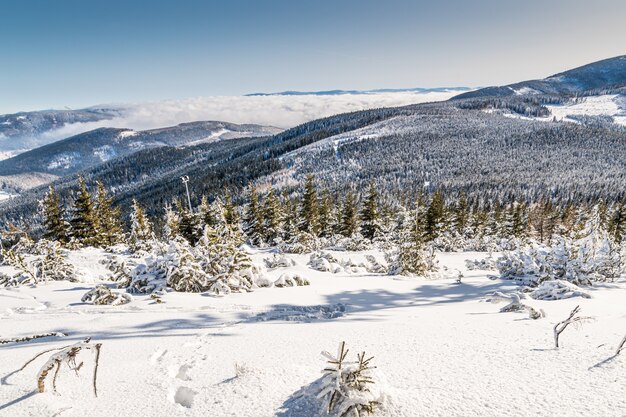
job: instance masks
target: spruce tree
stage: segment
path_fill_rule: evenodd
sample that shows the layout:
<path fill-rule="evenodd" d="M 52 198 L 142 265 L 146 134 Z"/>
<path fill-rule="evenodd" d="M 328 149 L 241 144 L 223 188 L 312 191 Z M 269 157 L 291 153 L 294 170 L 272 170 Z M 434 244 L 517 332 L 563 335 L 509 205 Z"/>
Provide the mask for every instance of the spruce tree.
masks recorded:
<path fill-rule="evenodd" d="M 133 199 L 131 218 L 131 224 L 129 240 L 129 245 L 134 251 L 141 250 L 148 250 L 150 245 L 148 243 L 152 238 L 152 226 L 145 213 L 145 212 L 135 199 Z"/>
<path fill-rule="evenodd" d="M 165 239 L 170 240 L 175 238 L 180 235 L 179 228 L 180 230 L 180 217 L 178 213 L 173 209 L 172 205 L 168 205 L 163 209 L 165 210 L 164 219 L 165 226 L 164 227 L 164 235 Z"/>
<path fill-rule="evenodd" d="M 456 232 L 461 235 L 464 235 L 467 224 L 468 226 L 469 210 L 469 205 L 467 199 L 467 195 L 463 192 L 460 196 L 458 201 L 454 209 L 453 220 L 453 226 Z"/>
<path fill-rule="evenodd" d="M 324 189 L 321 194 L 319 205 L 319 235 L 323 237 L 328 237 L 332 236 L 333 232 L 333 226 L 334 222 L 333 217 L 333 210 L 332 203 L 329 191 L 326 189 Z"/>
<path fill-rule="evenodd" d="M 264 240 L 270 244 L 275 244 L 277 238 L 281 236 L 283 232 L 282 228 L 283 216 L 281 205 L 272 188 L 268 194 L 265 199 L 263 207 L 264 229 Z"/>
<path fill-rule="evenodd" d="M 61 205 L 60 197 L 56 192 L 54 186 L 50 185 L 47 193 L 41 203 L 44 218 L 43 220 L 43 224 L 46 230 L 43 237 L 49 240 L 57 241 L 63 244 L 68 242 L 68 228 L 64 216 L 64 211 Z"/>
<path fill-rule="evenodd" d="M 378 195 L 373 180 L 370 184 L 369 190 L 364 202 L 360 217 L 361 219 L 361 232 L 364 237 L 372 241 L 380 232 L 380 215 L 378 207 Z"/>
<path fill-rule="evenodd" d="M 176 203 L 179 216 L 178 229 L 178 233 L 188 241 L 191 245 L 195 245 L 200 238 L 203 230 L 199 216 L 189 210 L 188 205 L 186 205 L 179 200 Z"/>
<path fill-rule="evenodd" d="M 264 240 L 264 223 L 263 214 L 259 202 L 258 194 L 255 187 L 251 185 L 249 190 L 248 203 L 244 211 L 242 219 L 243 223 L 243 231 L 253 245 L 261 245 Z"/>
<path fill-rule="evenodd" d="M 97 225 L 95 217 L 95 213 L 91 194 L 87 188 L 84 178 L 80 175 L 79 180 L 79 188 L 75 197 L 70 220 L 71 230 L 71 237 L 79 243 L 87 245 L 92 245 L 97 244 Z"/>
<path fill-rule="evenodd" d="M 426 222 L 425 235 L 428 241 L 433 240 L 439 236 L 443 221 L 444 220 L 445 210 L 443 194 L 441 190 L 437 190 L 433 195 L 430 205 L 426 213 Z"/>
<path fill-rule="evenodd" d="M 615 205 L 615 207 L 612 215 L 608 224 L 608 229 L 611 236 L 616 243 L 620 243 L 624 240 L 626 240 L 626 206 L 621 202 Z"/>
<path fill-rule="evenodd" d="M 238 227 L 239 221 L 239 214 L 232 200 L 231 194 L 227 192 L 224 197 L 223 210 L 223 214 L 224 220 L 227 226 L 231 228 Z"/>
<path fill-rule="evenodd" d="M 120 209 L 112 206 L 112 198 L 108 196 L 108 193 L 103 183 L 99 181 L 97 183 L 97 191 L 94 208 L 95 224 L 97 234 L 95 238 L 96 244 L 106 246 L 110 246 L 118 243 L 122 240 L 123 232 L 122 225 L 120 219 Z"/>
<path fill-rule="evenodd" d="M 356 196 L 350 190 L 346 194 L 343 208 L 342 212 L 341 227 L 341 234 L 346 237 L 352 237 L 358 230 L 358 213 L 357 209 Z"/>
<path fill-rule="evenodd" d="M 304 193 L 303 193 L 301 209 L 301 218 L 300 229 L 315 236 L 319 236 L 319 203 L 313 175 L 308 175 L 306 179 Z"/>

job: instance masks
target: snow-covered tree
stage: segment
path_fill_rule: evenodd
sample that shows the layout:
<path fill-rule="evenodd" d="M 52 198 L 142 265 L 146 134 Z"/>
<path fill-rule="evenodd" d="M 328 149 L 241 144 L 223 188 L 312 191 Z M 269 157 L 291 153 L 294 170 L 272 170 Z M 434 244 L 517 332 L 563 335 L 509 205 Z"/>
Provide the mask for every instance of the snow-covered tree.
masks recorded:
<path fill-rule="evenodd" d="M 69 227 L 64 217 L 64 212 L 59 194 L 55 190 L 54 185 L 50 185 L 47 193 L 41 203 L 43 217 L 43 225 L 45 229 L 44 236 L 47 239 L 52 240 L 56 240 L 62 243 L 68 243 L 68 229 Z"/>
<path fill-rule="evenodd" d="M 130 217 L 131 223 L 129 239 L 128 240 L 131 250 L 136 251 L 149 251 L 151 247 L 151 243 L 154 239 L 152 231 L 152 226 L 143 209 L 134 198 L 132 204 L 132 211 Z"/>
<path fill-rule="evenodd" d="M 71 213 L 70 223 L 71 227 L 70 232 L 71 237 L 81 244 L 90 245 L 97 244 L 97 221 L 91 194 L 87 188 L 84 178 L 82 176 L 78 178 L 79 184 L 79 188 L 75 196 L 74 202 Z"/>
<path fill-rule="evenodd" d="M 263 244 L 265 236 L 264 218 L 262 209 L 259 201 L 259 197 L 255 186 L 251 185 L 249 188 L 248 201 L 247 205 L 245 206 L 242 218 L 243 225 L 242 227 L 243 231 L 249 240 L 251 244 L 259 246 Z"/>
<path fill-rule="evenodd" d="M 95 198 L 95 204 L 93 208 L 93 212 L 96 235 L 94 241 L 96 244 L 104 246 L 112 246 L 122 241 L 123 233 L 120 217 L 120 209 L 112 206 L 112 199 L 109 195 L 103 183 L 99 181 L 97 183 L 97 192 Z"/>
<path fill-rule="evenodd" d="M 367 195 L 366 195 L 360 215 L 361 223 L 361 234 L 367 239 L 372 240 L 379 235 L 381 231 L 380 216 L 378 205 L 378 194 L 374 182 L 371 182 Z"/>

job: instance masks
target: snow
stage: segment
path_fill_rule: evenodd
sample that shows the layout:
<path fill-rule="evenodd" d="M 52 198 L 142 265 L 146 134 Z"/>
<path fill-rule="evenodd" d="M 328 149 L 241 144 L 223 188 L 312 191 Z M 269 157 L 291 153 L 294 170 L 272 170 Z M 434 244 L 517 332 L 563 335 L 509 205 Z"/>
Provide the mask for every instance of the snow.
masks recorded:
<path fill-rule="evenodd" d="M 322 351 L 336 352 L 338 343 L 345 340 L 351 356 L 362 351 L 374 356 L 373 363 L 384 378 L 381 387 L 388 396 L 388 404 L 375 415 L 386 416 L 619 416 L 626 410 L 625 357 L 610 358 L 624 335 L 626 280 L 584 288 L 593 298 L 574 298 L 555 301 L 523 300 L 526 304 L 545 311 L 547 317 L 531 321 L 526 314 L 499 313 L 499 307 L 483 301 L 488 294 L 498 291 L 506 294 L 516 289 L 514 282 L 488 279 L 486 271 L 465 269 L 465 260 L 486 258 L 486 253 L 438 253 L 440 265 L 459 270 L 465 275 L 459 285 L 455 279 L 423 280 L 367 273 L 319 272 L 308 267 L 309 254 L 287 256 L 289 266 L 264 271 L 273 280 L 286 273 L 309 279 L 310 286 L 259 289 L 253 292 L 217 297 L 186 293 L 166 293 L 159 304 L 146 295 L 135 295 L 131 303 L 119 306 L 98 306 L 80 302 L 81 297 L 107 276 L 103 250 L 85 249 L 71 252 L 70 259 L 81 275 L 81 283 L 53 282 L 37 287 L 0 288 L 0 336 L 8 338 L 53 332 L 64 332 L 68 337 L 48 337 L 28 342 L 0 345 L 0 416 L 124 417 L 129 416 L 313 416 L 317 406 L 310 395 L 326 364 Z M 23 371 L 4 378 L 40 351 L 79 342 L 89 336 L 102 345 L 98 375 L 98 398 L 92 394 L 89 368 L 75 376 L 65 367 L 58 377 L 58 396 L 50 392 L 35 395 L 37 371 L 50 355 L 46 355 Z M 561 336 L 562 348 L 553 350 L 552 327 L 578 305 L 595 320 L 579 329 L 569 328 Z M 364 252 L 329 252 L 339 260 L 363 261 L 369 253 L 382 261 L 383 255 L 372 250 Z M 257 266 L 274 253 L 269 250 L 253 250 L 252 259 Z M 81 353 L 86 367 L 91 367 L 90 351 Z"/>
<path fill-rule="evenodd" d="M 568 115 L 583 116 L 599 116 L 603 115 L 612 116 L 616 124 L 626 125 L 626 105 L 619 95 L 601 95 L 599 96 L 593 96 L 582 98 L 582 102 L 565 105 L 547 105 L 553 116 L 560 120 L 571 120 L 567 118 Z"/>
<path fill-rule="evenodd" d="M 127 130 L 119 133 L 118 138 L 123 139 L 124 139 L 138 135 L 137 134 L 137 132 L 132 130 Z"/>
<path fill-rule="evenodd" d="M 116 153 L 114 148 L 109 145 L 104 145 L 93 150 L 94 156 L 98 158 L 103 162 L 105 162 L 116 157 Z"/>
<path fill-rule="evenodd" d="M 4 191 L 0 190 L 0 201 L 8 199 L 13 197 L 16 196 L 16 195 L 8 193 Z"/>
<path fill-rule="evenodd" d="M 49 163 L 47 169 L 68 169 L 75 164 L 75 161 L 80 158 L 80 154 L 76 152 L 66 153 L 60 154 Z"/>

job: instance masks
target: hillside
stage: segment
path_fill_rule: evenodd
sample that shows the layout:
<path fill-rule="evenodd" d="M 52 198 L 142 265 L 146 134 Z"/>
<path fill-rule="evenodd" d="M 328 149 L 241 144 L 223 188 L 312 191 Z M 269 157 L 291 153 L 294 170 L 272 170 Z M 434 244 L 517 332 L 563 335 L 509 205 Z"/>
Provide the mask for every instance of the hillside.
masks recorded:
<path fill-rule="evenodd" d="M 532 95 L 542 94 L 555 95 L 572 95 L 590 90 L 619 88 L 626 86 L 626 55 L 594 62 L 577 68 L 553 75 L 541 80 L 530 80 L 504 86 L 497 86 L 485 88 L 460 94 L 455 99 L 495 96 Z"/>
<path fill-rule="evenodd" d="M 188 146 L 245 136 L 265 136 L 277 133 L 280 129 L 249 124 L 243 125 L 221 122 L 208 121 L 181 124 L 173 127 L 140 131 L 125 129 L 102 128 L 87 132 L 34 149 L 5 160 L 0 161 L 0 183 L 7 176 L 27 176 L 37 174 L 60 177 L 90 168 L 116 158 L 131 154 L 141 150 L 165 146 Z M 20 188 L 27 188 L 32 185 L 25 182 Z"/>

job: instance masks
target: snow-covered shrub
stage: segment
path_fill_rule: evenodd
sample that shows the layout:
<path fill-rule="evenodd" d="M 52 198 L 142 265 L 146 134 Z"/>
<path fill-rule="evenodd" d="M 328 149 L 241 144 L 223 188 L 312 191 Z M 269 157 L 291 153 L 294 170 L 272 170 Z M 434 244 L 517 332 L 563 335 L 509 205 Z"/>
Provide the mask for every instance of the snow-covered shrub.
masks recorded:
<path fill-rule="evenodd" d="M 579 285 L 590 285 L 595 281 L 613 281 L 620 276 L 622 268 L 619 250 L 614 242 L 607 236 L 606 232 L 594 226 L 588 226 L 582 233 L 583 237 L 575 240 L 566 237 L 555 235 L 549 246 L 533 242 L 520 246 L 516 250 L 504 252 L 496 264 L 502 278 L 507 279 L 515 279 L 526 285 L 535 286 L 546 280 L 564 280 Z"/>
<path fill-rule="evenodd" d="M 500 312 L 527 312 L 530 318 L 534 320 L 546 316 L 542 310 L 537 310 L 532 307 L 521 302 L 521 300 L 525 298 L 525 294 L 518 292 L 504 293 L 496 291 L 489 295 L 486 301 L 495 304 L 503 302 L 508 302 L 505 306 L 500 309 Z"/>
<path fill-rule="evenodd" d="M 337 236 L 333 245 L 336 249 L 348 251 L 360 251 L 367 250 L 372 248 L 372 242 L 359 233 L 356 233 L 349 237 Z"/>
<path fill-rule="evenodd" d="M 3 280 L 4 282 L 3 286 L 36 285 L 38 280 L 35 268 L 27 262 L 21 254 L 11 249 L 1 249 L 0 253 L 2 260 L 2 264 L 12 267 L 16 272 L 8 279 Z"/>
<path fill-rule="evenodd" d="M 393 251 L 385 253 L 386 260 L 389 266 L 388 271 L 389 275 L 424 276 L 431 272 L 435 271 L 438 269 L 433 247 L 425 248 L 419 245 L 415 245 L 410 242 L 404 242 L 400 247 Z"/>
<path fill-rule="evenodd" d="M 574 284 L 564 280 L 550 280 L 548 281 L 544 281 L 529 294 L 533 299 L 540 300 L 557 300 L 575 297 L 590 298 L 592 297 Z"/>
<path fill-rule="evenodd" d="M 365 255 L 366 261 L 361 263 L 360 266 L 370 273 L 388 274 L 388 267 L 378 262 L 378 261 L 373 255 L 369 254 Z"/>
<path fill-rule="evenodd" d="M 287 258 L 284 254 L 273 254 L 273 256 L 269 258 L 264 258 L 263 260 L 267 268 L 270 269 L 282 268 L 294 266 L 296 265 L 295 261 Z"/>
<path fill-rule="evenodd" d="M 28 260 L 18 251 L 12 249 L 1 249 L 3 264 L 10 266 L 17 271 L 10 279 L 6 279 L 0 280 L 0 285 L 35 285 L 40 282 L 55 280 L 61 280 L 76 281 L 75 269 L 73 265 L 67 262 L 65 254 L 59 243 L 55 241 L 42 240 L 34 246 L 39 254 L 32 259 Z"/>
<path fill-rule="evenodd" d="M 288 287 L 303 286 L 310 285 L 310 282 L 306 279 L 297 274 L 292 274 L 284 273 L 272 284 L 276 287 Z"/>
<path fill-rule="evenodd" d="M 308 253 L 312 252 L 320 247 L 319 243 L 315 236 L 307 232 L 299 232 L 293 237 L 288 241 L 284 242 L 280 242 L 278 247 L 279 251 L 286 253 L 301 254 Z"/>
<path fill-rule="evenodd" d="M 147 257 L 144 263 L 137 264 L 130 273 L 128 292 L 147 292 L 158 291 L 170 288 L 176 291 L 189 292 L 208 292 L 218 295 L 222 295 L 234 292 L 244 292 L 251 291 L 258 286 L 256 282 L 261 280 L 262 275 L 260 270 L 253 265 L 248 255 L 233 242 L 228 231 L 220 233 L 208 226 L 204 230 L 203 235 L 196 245 L 192 246 L 188 241 L 182 238 L 176 238 L 172 239 L 165 253 Z M 269 285 L 264 280 L 263 285 Z"/>
<path fill-rule="evenodd" d="M 336 258 L 332 254 L 325 252 L 319 251 L 321 252 L 315 252 L 310 255 L 309 265 L 312 269 L 317 270 L 323 272 L 329 272 L 336 273 L 341 271 L 341 266 Z"/>
<path fill-rule="evenodd" d="M 466 268 L 469 270 L 496 270 L 496 262 L 490 253 L 489 256 L 483 259 L 472 259 L 474 260 L 466 259 L 465 262 Z"/>
<path fill-rule="evenodd" d="M 41 281 L 56 280 L 54 281 L 65 280 L 75 282 L 77 279 L 74 266 L 67 261 L 64 251 L 58 242 L 54 241 L 41 240 L 38 244 L 38 250 L 41 256 L 35 259 L 32 264 L 36 272 L 37 279 Z"/>
<path fill-rule="evenodd" d="M 385 396 L 380 387 L 375 380 L 375 368 L 371 364 L 373 357 L 366 357 L 365 352 L 357 354 L 357 360 L 351 362 L 346 360 L 348 352 L 344 341 L 339 346 L 338 352 L 336 356 L 326 352 L 321 353 L 327 360 L 328 366 L 323 370 L 324 375 L 321 381 L 321 387 L 318 396 L 325 404 L 327 415 L 338 417 L 351 416 L 357 417 L 366 414 L 373 414 L 378 407 L 382 406 L 385 401 Z"/>
<path fill-rule="evenodd" d="M 166 277 L 168 286 L 176 291 L 185 292 L 202 292 L 206 290 L 208 286 L 208 276 L 194 255 L 192 247 L 183 239 L 171 241 L 166 260 L 167 264 L 167 272 Z"/>
<path fill-rule="evenodd" d="M 156 292 L 160 292 L 165 290 L 167 285 L 166 280 L 168 263 L 164 256 L 150 256 L 145 259 L 145 263 L 141 263 L 133 267 L 129 274 L 128 279 L 119 282 L 117 287 L 124 288 L 130 293 L 143 293 L 150 294 Z M 128 283 L 124 287 L 120 283 Z"/>
<path fill-rule="evenodd" d="M 129 259 L 119 256 L 113 255 L 109 255 L 100 261 L 101 264 L 105 265 L 108 270 L 112 273 L 110 280 L 117 283 L 118 288 L 127 288 L 130 284 L 132 271 L 137 266 L 137 262 L 133 259 Z"/>
<path fill-rule="evenodd" d="M 133 299 L 130 295 L 126 293 L 120 293 L 114 292 L 109 288 L 105 285 L 97 285 L 96 287 L 89 291 L 82 297 L 81 301 L 83 302 L 90 303 L 96 305 L 120 305 L 129 303 Z"/>

